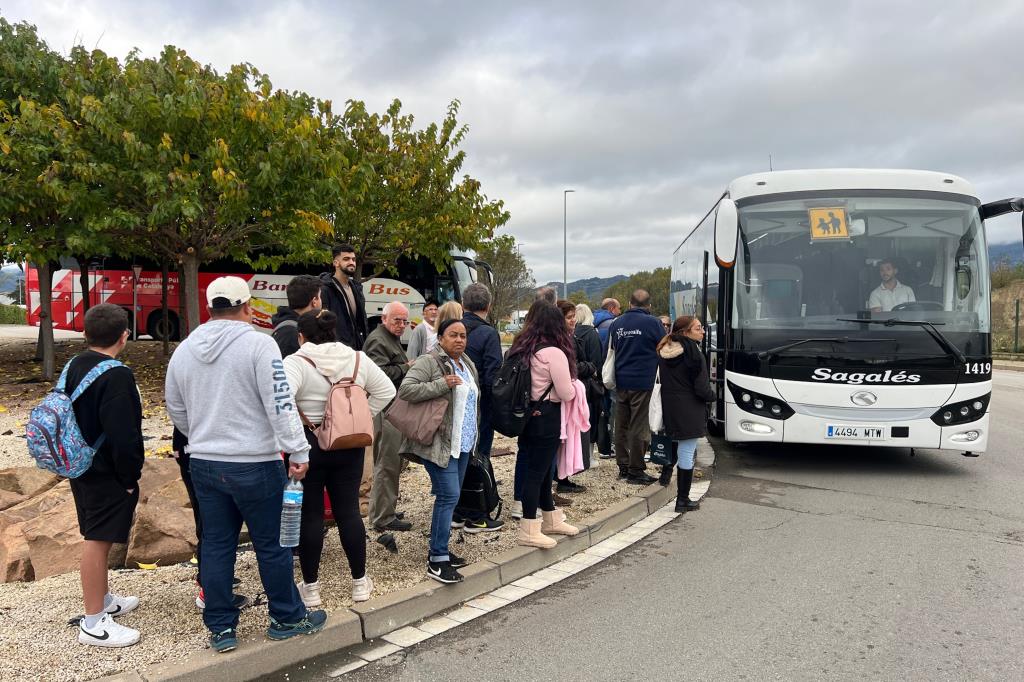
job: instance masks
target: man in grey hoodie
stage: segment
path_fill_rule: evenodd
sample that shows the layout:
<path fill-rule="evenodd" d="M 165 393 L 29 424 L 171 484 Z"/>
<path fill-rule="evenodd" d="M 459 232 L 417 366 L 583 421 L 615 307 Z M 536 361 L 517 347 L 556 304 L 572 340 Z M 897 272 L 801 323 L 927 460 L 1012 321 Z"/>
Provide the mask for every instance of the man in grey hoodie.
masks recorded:
<path fill-rule="evenodd" d="M 233 602 L 232 580 L 241 523 L 246 524 L 254 547 L 265 592 L 269 602 L 270 624 L 266 634 L 272 639 L 282 639 L 323 629 L 326 612 L 306 610 L 295 586 L 291 551 L 280 546 L 280 528 L 283 493 L 287 479 L 280 452 L 290 454 L 288 473 L 297 481 L 306 474 L 309 449 L 275 341 L 252 326 L 251 294 L 245 281 L 237 277 L 220 277 L 207 286 L 206 295 L 211 319 L 191 333 L 173 354 L 166 373 L 166 403 L 172 422 L 187 438 L 191 472 L 202 519 L 201 574 L 206 604 L 202 619 L 211 633 L 211 647 L 220 652 L 236 649 L 239 610 Z"/>

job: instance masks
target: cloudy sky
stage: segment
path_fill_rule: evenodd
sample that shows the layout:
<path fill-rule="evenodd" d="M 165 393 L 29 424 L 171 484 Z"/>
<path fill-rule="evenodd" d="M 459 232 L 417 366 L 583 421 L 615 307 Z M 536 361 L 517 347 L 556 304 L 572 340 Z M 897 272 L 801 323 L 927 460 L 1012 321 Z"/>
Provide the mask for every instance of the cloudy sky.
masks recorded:
<path fill-rule="evenodd" d="M 488 196 L 504 200 L 513 217 L 506 229 L 522 241 L 524 254 L 539 281 L 561 279 L 563 192 L 568 187 L 569 279 L 625 273 L 669 264 L 670 252 L 734 177 L 767 169 L 770 155 L 775 169 L 826 167 L 889 167 L 939 170 L 964 176 L 975 184 L 983 201 L 1024 194 L 1024 73 L 1020 49 L 1024 4 L 1018 0 L 915 2 L 882 1 L 666 2 L 370 2 L 33 0 L 6 2 L 0 11 L 10 21 L 32 21 L 53 48 L 66 52 L 75 42 L 122 57 L 134 47 L 151 56 L 170 43 L 221 69 L 246 60 L 269 74 L 278 87 L 303 90 L 338 103 L 357 98 L 380 111 L 396 96 L 421 123 L 440 119 L 450 99 L 462 101 L 461 120 L 469 125 L 467 172 L 481 180 Z M 991 243 L 1020 240 L 1020 215 L 991 221 Z"/>

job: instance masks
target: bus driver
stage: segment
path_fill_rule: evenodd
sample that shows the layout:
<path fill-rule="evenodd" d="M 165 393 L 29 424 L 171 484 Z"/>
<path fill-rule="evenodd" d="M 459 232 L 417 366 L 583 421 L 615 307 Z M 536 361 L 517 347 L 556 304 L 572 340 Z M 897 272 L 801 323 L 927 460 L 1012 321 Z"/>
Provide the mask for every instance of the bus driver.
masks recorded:
<path fill-rule="evenodd" d="M 879 273 L 881 280 L 881 284 L 871 292 L 867 305 L 872 312 L 890 311 L 899 304 L 917 302 L 912 288 L 897 281 L 898 269 L 892 260 L 886 259 L 879 262 Z"/>

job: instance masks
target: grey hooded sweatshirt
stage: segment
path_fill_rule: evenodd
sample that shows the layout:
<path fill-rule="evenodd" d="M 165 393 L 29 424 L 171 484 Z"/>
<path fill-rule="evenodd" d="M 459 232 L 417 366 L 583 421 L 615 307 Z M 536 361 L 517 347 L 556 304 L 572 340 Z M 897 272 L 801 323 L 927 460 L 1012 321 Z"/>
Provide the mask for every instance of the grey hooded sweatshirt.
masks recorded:
<path fill-rule="evenodd" d="M 235 463 L 250 463 L 280 460 L 282 451 L 288 453 L 292 462 L 303 463 L 308 461 L 309 446 L 286 377 L 280 352 L 274 340 L 245 322 L 233 320 L 212 320 L 198 327 L 175 351 L 169 363 L 165 381 L 166 403 L 173 424 L 188 437 L 187 450 L 192 458 Z"/>

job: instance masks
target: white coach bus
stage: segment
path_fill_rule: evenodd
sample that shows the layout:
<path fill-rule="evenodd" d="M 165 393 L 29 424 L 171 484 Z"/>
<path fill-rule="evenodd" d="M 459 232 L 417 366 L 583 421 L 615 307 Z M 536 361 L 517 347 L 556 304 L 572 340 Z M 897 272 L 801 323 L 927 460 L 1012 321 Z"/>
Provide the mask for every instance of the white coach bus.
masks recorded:
<path fill-rule="evenodd" d="M 990 279 L 984 220 L 1024 208 L 1022 198 L 981 204 L 969 182 L 949 174 L 919 171 L 838 169 L 771 172 L 739 177 L 674 252 L 670 288 L 671 315 L 696 315 L 709 330 L 705 343 L 718 396 L 710 417 L 711 429 L 733 442 L 833 443 L 954 450 L 973 457 L 986 450 L 991 390 Z"/>

